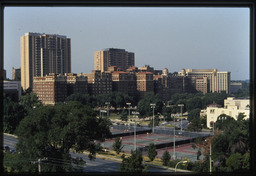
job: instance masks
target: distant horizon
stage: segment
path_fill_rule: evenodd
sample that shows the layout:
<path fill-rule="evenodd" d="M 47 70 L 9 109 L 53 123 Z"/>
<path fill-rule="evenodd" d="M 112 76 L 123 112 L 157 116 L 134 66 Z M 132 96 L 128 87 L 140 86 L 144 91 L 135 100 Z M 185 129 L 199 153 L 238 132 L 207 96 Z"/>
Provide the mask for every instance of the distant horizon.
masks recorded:
<path fill-rule="evenodd" d="M 12 78 L 11 73 L 12 67 L 16 68 L 20 67 L 20 37 L 29 32 L 51 34 L 63 35 L 71 39 L 71 72 L 76 73 L 90 73 L 94 68 L 94 52 L 102 50 L 105 48 L 118 48 L 135 53 L 135 66 L 142 67 L 149 65 L 156 70 L 162 70 L 167 67 L 170 73 L 178 72 L 182 69 L 216 69 L 219 71 L 227 71 L 231 73 L 231 80 L 249 80 L 249 8 L 199 8 L 139 7 L 41 7 L 6 7 L 4 13 L 4 68 L 7 72 L 7 78 Z"/>

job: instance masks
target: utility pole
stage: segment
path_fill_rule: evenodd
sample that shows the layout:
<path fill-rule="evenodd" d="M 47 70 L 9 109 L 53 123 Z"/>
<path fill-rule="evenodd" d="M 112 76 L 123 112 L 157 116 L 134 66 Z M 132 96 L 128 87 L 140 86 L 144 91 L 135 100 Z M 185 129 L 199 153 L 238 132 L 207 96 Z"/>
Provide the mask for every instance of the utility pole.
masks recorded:
<path fill-rule="evenodd" d="M 33 161 L 30 163 L 34 164 L 38 164 L 38 172 L 41 173 L 41 165 L 42 161 L 45 161 L 49 159 L 45 157 L 43 159 L 39 158 L 38 161 Z"/>

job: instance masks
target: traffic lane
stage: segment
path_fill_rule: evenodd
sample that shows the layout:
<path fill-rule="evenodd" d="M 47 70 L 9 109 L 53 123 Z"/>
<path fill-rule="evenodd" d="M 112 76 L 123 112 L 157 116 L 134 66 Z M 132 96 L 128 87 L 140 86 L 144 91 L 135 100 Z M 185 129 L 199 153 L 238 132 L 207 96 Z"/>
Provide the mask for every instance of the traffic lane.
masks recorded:
<path fill-rule="evenodd" d="M 84 171 L 87 172 L 118 172 L 118 171 L 120 167 L 120 162 L 110 160 L 106 160 L 101 158 L 97 158 L 93 160 L 90 160 L 87 155 L 78 153 L 70 152 L 71 156 L 75 158 L 78 157 L 84 158 L 82 159 L 86 161 L 86 166 L 84 167 Z M 7 145 L 12 148 L 15 149 L 15 146 L 18 141 L 18 139 L 12 136 L 11 136 L 4 134 L 4 145 Z M 149 172 L 171 172 L 168 170 L 151 167 L 148 167 Z"/>
<path fill-rule="evenodd" d="M 4 138 L 3 144 L 8 146 L 13 149 L 17 148 L 16 147 L 16 143 L 18 142 L 18 139 L 12 136 L 11 136 L 4 134 L 3 138 Z"/>
<path fill-rule="evenodd" d="M 120 167 L 120 162 L 110 160 L 106 160 L 101 158 L 97 158 L 93 160 L 89 160 L 88 156 L 83 154 L 75 153 L 71 152 L 71 156 L 75 158 L 78 157 L 84 158 L 83 159 L 85 162 L 86 160 L 86 165 L 84 169 L 84 172 L 118 172 Z M 148 172 L 154 172 L 161 173 L 166 172 L 170 172 L 172 171 L 162 168 L 160 168 L 148 166 Z"/>
<path fill-rule="evenodd" d="M 78 153 L 70 152 L 70 153 L 73 158 L 80 157 L 86 162 L 85 166 L 83 170 L 85 172 L 117 172 L 120 167 L 120 163 L 115 161 L 102 159 L 103 158 L 96 158 L 92 160 L 89 159 L 88 155 Z"/>

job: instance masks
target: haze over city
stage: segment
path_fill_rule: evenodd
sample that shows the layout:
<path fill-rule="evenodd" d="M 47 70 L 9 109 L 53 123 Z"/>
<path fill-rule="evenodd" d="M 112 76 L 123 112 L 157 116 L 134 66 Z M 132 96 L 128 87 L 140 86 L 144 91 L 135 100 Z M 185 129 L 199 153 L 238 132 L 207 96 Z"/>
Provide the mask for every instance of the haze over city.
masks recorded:
<path fill-rule="evenodd" d="M 37 32 L 41 33 L 65 35 L 71 39 L 71 71 L 75 73 L 90 73 L 94 68 L 94 52 L 107 48 L 122 48 L 135 53 L 135 65 L 141 67 L 145 65 L 149 65 L 157 69 L 169 68 L 169 72 L 179 71 L 183 68 L 202 69 L 217 69 L 220 71 L 231 71 L 231 80 L 244 80 L 249 79 L 249 8 L 141 8 L 137 7 L 131 8 L 124 8 L 118 7 L 114 8 L 106 7 L 74 7 L 64 8 L 56 7 L 52 8 L 42 7 L 6 7 L 4 13 L 4 67 L 7 71 L 7 77 L 11 79 L 11 71 L 12 67 L 20 67 L 20 37 L 28 32 Z"/>

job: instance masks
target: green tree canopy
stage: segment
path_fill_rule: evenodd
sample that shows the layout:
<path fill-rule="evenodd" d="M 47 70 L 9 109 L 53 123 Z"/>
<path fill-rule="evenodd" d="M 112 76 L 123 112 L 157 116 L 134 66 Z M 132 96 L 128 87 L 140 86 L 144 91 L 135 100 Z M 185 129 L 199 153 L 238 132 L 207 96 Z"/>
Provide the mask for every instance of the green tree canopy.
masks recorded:
<path fill-rule="evenodd" d="M 109 127 L 110 123 L 107 119 L 97 118 L 93 110 L 89 107 L 85 106 L 78 102 L 69 102 L 66 104 L 59 104 L 54 107 L 52 106 L 43 106 L 36 108 L 27 115 L 21 122 L 17 129 L 17 133 L 19 140 L 17 144 L 17 151 L 28 158 L 34 158 L 32 159 L 48 157 L 50 163 L 50 158 L 62 160 L 70 160 L 69 149 L 73 148 L 74 150 L 79 152 L 85 150 L 89 150 L 93 156 L 95 153 L 95 140 L 102 140 L 110 134 Z M 49 165 L 45 171 L 66 171 L 71 169 L 63 166 L 56 167 Z"/>
<path fill-rule="evenodd" d="M 26 94 L 21 96 L 20 103 L 24 108 L 27 112 L 28 112 L 42 105 L 41 101 L 39 101 L 37 96 L 36 93 L 30 92 L 32 93 L 26 93 Z"/>
<path fill-rule="evenodd" d="M 156 147 L 154 143 L 150 143 L 148 149 L 148 156 L 151 162 L 152 161 L 153 161 L 157 155 Z"/>
<path fill-rule="evenodd" d="M 147 167 L 143 165 L 143 162 L 142 153 L 138 150 L 134 151 L 131 151 L 131 156 L 129 157 L 122 156 L 122 161 L 120 165 L 120 170 L 121 172 L 138 173 L 147 172 Z"/>
<path fill-rule="evenodd" d="M 116 137 L 118 138 L 115 138 L 115 141 L 112 146 L 114 150 L 114 152 L 115 150 L 117 154 L 119 154 L 124 146 L 122 144 L 122 139 L 121 141 L 120 137 Z"/>
<path fill-rule="evenodd" d="M 16 129 L 19 124 L 19 123 L 24 117 L 26 113 L 26 112 L 23 106 L 18 103 L 13 101 L 8 97 L 4 97 L 3 104 L 4 105 L 3 110 L 3 132 L 9 133 L 13 134 L 14 133 Z"/>
<path fill-rule="evenodd" d="M 200 115 L 201 109 L 197 108 L 198 109 L 194 109 L 188 112 L 188 118 L 187 118 L 190 123 L 193 119 L 197 118 L 200 118 Z"/>
<path fill-rule="evenodd" d="M 153 103 L 157 105 L 155 106 L 154 111 L 155 116 L 157 113 L 162 111 L 163 105 L 162 101 L 159 99 L 158 95 L 154 95 L 153 93 L 147 93 L 144 97 L 144 98 L 139 101 L 138 104 L 137 110 L 140 114 L 141 118 L 142 117 L 152 116 L 153 114 L 153 110 L 150 105 L 151 104 Z"/>
<path fill-rule="evenodd" d="M 167 151 L 165 151 L 162 156 L 162 161 L 164 166 L 167 166 L 171 158 L 170 153 Z"/>

